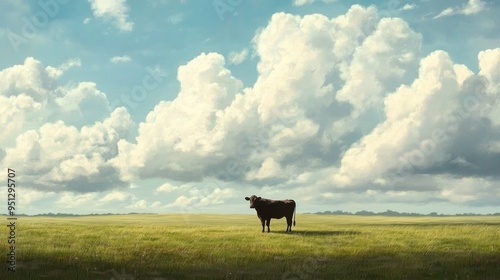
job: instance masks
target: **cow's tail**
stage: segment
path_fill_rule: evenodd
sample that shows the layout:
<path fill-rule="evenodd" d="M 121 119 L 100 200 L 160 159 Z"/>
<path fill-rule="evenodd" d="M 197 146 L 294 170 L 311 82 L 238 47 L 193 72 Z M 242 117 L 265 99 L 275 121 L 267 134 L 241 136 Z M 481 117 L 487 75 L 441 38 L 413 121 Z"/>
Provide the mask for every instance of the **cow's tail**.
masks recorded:
<path fill-rule="evenodd" d="M 296 214 L 296 204 L 294 200 L 294 217 L 293 226 L 297 225 L 296 224 L 295 220 Z"/>

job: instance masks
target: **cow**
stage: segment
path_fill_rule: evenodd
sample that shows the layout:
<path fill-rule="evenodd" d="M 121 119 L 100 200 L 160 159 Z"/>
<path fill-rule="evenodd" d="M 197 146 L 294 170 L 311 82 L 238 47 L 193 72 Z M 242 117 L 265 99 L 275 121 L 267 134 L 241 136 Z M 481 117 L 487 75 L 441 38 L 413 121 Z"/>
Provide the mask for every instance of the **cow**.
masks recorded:
<path fill-rule="evenodd" d="M 252 197 L 245 197 L 245 200 L 250 201 L 250 208 L 254 208 L 256 210 L 258 218 L 260 219 L 262 226 L 262 232 L 264 232 L 264 225 L 267 224 L 267 232 L 270 232 L 270 222 L 271 218 L 280 219 L 286 216 L 287 222 L 287 227 L 286 232 L 292 232 L 292 216 L 293 218 L 293 224 L 295 227 L 295 212 L 296 204 L 294 200 L 286 199 L 288 200 L 274 200 L 262 198 L 255 195 L 250 196 Z"/>

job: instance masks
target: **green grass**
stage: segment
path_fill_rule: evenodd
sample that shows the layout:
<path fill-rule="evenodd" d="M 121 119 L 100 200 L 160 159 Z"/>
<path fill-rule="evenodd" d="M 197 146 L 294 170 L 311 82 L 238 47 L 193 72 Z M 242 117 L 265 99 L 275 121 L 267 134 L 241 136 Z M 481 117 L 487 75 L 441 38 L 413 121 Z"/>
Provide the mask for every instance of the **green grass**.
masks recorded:
<path fill-rule="evenodd" d="M 251 215 L 128 215 L 56 218 L 50 217 L 20 217 L 17 221 L 17 271 L 13 273 L 7 271 L 7 263 L 0 273 L 0 279 L 215 279 L 500 279 L 500 217 L 381 217 L 333 216 L 301 214 L 297 215 L 297 225 L 291 234 L 284 233 L 286 226 L 285 219 L 271 221 L 271 233 L 261 233 L 260 223 L 255 214 Z M 8 253 L 6 238 L 0 245 L 1 252 Z"/>

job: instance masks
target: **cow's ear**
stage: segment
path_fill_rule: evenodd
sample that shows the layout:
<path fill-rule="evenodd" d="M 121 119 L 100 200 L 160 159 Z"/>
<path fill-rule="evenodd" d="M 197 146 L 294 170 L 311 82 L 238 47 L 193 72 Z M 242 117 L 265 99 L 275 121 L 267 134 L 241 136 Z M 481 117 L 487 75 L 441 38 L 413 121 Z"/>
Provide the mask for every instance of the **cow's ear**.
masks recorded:
<path fill-rule="evenodd" d="M 245 200 L 249 201 L 251 199 L 249 197 L 245 197 Z"/>
<path fill-rule="evenodd" d="M 257 197 L 258 200 L 262 199 L 260 198 L 262 197 Z"/>

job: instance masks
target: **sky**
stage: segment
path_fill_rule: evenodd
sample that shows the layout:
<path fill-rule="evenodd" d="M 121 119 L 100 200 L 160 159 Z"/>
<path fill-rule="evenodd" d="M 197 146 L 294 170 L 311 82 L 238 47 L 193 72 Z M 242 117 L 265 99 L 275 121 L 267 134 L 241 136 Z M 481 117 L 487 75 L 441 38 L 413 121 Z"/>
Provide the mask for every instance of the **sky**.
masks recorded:
<path fill-rule="evenodd" d="M 6 179 L 8 169 L 16 170 L 16 213 L 32 214 L 47 213 L 255 213 L 244 198 L 253 194 L 270 199 L 295 199 L 298 213 L 324 211 L 392 211 L 425 213 L 494 213 L 500 211 L 500 29 L 500 2 L 481 0 L 393 0 L 389 1 L 293 0 L 274 1 L 254 0 L 152 0 L 148 1 L 114 0 L 55 0 L 25 1 L 10 0 L 0 2 L 0 165 Z M 7 185 L 2 191 L 7 201 Z"/>

